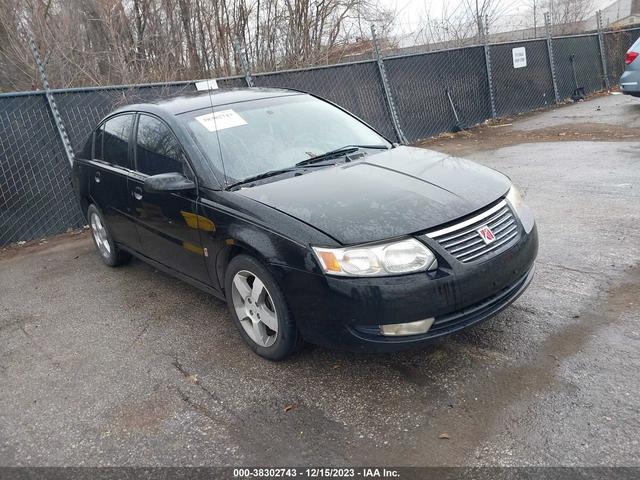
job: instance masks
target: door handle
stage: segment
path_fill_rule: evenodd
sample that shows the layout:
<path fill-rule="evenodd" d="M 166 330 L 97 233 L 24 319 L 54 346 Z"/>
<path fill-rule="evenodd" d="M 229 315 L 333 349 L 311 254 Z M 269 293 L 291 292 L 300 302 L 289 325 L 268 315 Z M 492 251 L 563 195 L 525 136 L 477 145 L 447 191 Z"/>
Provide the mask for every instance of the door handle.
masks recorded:
<path fill-rule="evenodd" d="M 101 179 L 101 175 L 99 171 L 97 171 L 94 178 L 96 183 L 100 183 Z"/>
<path fill-rule="evenodd" d="M 142 200 L 143 196 L 141 187 L 135 187 L 132 193 L 135 199 L 138 200 Z"/>

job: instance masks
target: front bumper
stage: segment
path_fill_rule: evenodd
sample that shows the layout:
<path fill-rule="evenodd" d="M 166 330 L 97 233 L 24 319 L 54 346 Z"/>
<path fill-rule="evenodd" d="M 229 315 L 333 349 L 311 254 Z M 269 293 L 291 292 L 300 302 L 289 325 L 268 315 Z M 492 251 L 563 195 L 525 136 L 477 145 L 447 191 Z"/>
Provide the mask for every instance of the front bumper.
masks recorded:
<path fill-rule="evenodd" d="M 462 263 L 455 260 L 435 244 L 429 246 L 438 258 L 440 267 L 435 271 L 391 277 L 367 278 L 332 277 L 278 267 L 274 272 L 279 278 L 292 313 L 304 339 L 310 343 L 350 350 L 393 351 L 420 345 L 467 327 L 494 315 L 508 306 L 527 288 L 533 276 L 538 240 L 536 226 L 527 235 L 521 228 L 519 241 L 507 249 L 482 262 Z M 379 325 L 412 322 L 432 317 L 436 319 L 429 331 L 424 334 L 409 336 L 389 337 L 379 334 Z"/>

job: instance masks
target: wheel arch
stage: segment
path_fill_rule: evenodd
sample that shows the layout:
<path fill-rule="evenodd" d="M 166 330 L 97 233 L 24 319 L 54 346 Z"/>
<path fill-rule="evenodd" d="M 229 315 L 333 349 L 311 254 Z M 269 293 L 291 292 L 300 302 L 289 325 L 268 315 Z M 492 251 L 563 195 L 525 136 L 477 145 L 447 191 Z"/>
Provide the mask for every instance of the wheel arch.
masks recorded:
<path fill-rule="evenodd" d="M 86 194 L 80 196 L 80 204 L 81 212 L 84 218 L 88 221 L 88 209 L 91 204 L 95 205 L 95 203 L 90 197 L 90 195 Z M 99 208 L 97 205 L 95 207 Z"/>
<path fill-rule="evenodd" d="M 232 239 L 225 240 L 225 245 L 218 254 L 215 261 L 217 279 L 223 293 L 225 289 L 225 278 L 227 269 L 229 264 L 233 258 L 239 255 L 244 254 L 251 256 L 258 260 L 268 269 L 268 262 L 264 255 L 260 253 L 257 249 L 244 242 Z"/>

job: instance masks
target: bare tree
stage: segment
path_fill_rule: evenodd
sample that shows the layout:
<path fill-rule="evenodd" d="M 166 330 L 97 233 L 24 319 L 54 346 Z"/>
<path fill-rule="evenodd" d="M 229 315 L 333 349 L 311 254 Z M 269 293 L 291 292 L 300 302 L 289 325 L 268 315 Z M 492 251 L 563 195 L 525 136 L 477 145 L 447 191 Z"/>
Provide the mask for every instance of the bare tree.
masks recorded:
<path fill-rule="evenodd" d="M 581 23 L 593 14 L 593 0 L 547 0 L 542 5 L 546 10 L 550 12 L 551 20 L 554 27 L 554 32 L 558 34 L 573 33 L 581 29 Z"/>
<path fill-rule="evenodd" d="M 593 0 L 528 0 L 527 7 L 527 12 L 525 15 L 526 25 L 532 29 L 532 36 L 540 36 L 540 26 L 544 25 L 542 18 L 545 12 L 549 12 L 554 34 L 570 34 L 580 32 L 585 30 L 585 21 L 594 14 Z"/>
<path fill-rule="evenodd" d="M 245 44 L 248 61 L 255 72 L 321 64 L 338 60 L 369 37 L 360 26 L 374 22 L 380 23 L 382 33 L 389 26 L 392 16 L 378 5 L 377 0 L 0 0 L 0 89 L 30 89 L 35 82 L 34 67 L 26 42 L 26 31 L 32 32 L 47 63 L 52 85 L 59 87 L 79 85 L 112 84 L 175 80 L 239 74 L 239 62 L 232 43 L 236 38 Z"/>
<path fill-rule="evenodd" d="M 421 43 L 433 48 L 458 47 L 478 43 L 482 34 L 482 26 L 487 18 L 490 26 L 498 19 L 507 14 L 514 4 L 514 0 L 465 0 L 459 3 L 452 4 L 446 0 L 441 0 L 439 4 L 432 1 L 425 1 L 424 12 L 420 17 L 421 26 L 416 35 L 416 43 Z M 435 14 L 431 13 L 435 10 Z"/>

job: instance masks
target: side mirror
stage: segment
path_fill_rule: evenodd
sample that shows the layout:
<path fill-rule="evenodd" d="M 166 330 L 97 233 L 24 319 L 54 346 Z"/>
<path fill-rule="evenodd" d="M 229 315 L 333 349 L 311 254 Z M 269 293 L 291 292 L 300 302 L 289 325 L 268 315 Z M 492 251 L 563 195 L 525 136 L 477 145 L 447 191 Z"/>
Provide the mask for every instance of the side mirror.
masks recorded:
<path fill-rule="evenodd" d="M 182 174 L 180 173 L 174 172 L 172 173 L 167 173 L 150 176 L 144 182 L 144 190 L 149 193 L 154 193 L 186 191 L 194 190 L 196 187 L 195 183 Z"/>

